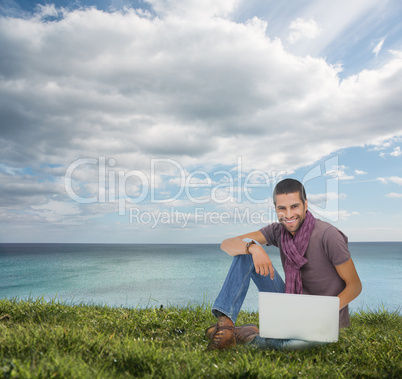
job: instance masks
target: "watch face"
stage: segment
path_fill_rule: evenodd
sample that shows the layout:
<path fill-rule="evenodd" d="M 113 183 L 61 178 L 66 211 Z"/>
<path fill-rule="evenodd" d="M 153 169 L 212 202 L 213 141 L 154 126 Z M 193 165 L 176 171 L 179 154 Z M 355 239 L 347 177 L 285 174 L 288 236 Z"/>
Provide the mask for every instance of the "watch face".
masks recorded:
<path fill-rule="evenodd" d="M 251 241 L 247 243 L 246 246 L 246 253 L 250 255 L 252 254 L 249 252 L 249 247 L 254 244 L 256 243 L 253 241 Z"/>

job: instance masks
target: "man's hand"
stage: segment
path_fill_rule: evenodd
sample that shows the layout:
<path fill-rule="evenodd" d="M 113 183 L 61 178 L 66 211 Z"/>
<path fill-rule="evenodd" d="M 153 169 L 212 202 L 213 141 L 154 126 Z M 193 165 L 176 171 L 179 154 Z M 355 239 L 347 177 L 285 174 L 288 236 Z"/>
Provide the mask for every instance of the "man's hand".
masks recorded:
<path fill-rule="evenodd" d="M 247 254 L 245 250 L 246 244 L 245 239 L 253 240 L 259 243 L 250 245 L 248 251 L 251 253 L 256 272 L 256 273 L 267 277 L 269 274 L 271 279 L 274 279 L 274 269 L 271 261 L 269 257 L 266 253 L 262 245 L 267 243 L 266 239 L 260 231 L 253 232 L 236 237 L 229 238 L 223 241 L 221 245 L 221 249 L 231 256 L 235 256 L 243 254 Z"/>
<path fill-rule="evenodd" d="M 257 274 L 264 276 L 270 275 L 271 280 L 275 279 L 274 278 L 274 269 L 271 261 L 269 257 L 261 245 L 254 244 L 249 247 L 249 251 L 252 256 L 255 268 Z"/>

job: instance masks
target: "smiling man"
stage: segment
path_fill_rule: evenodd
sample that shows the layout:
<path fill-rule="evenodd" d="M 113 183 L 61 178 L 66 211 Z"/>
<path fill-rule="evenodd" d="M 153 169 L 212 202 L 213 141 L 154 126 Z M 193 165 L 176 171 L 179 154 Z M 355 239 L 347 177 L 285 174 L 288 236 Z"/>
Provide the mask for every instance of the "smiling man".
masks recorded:
<path fill-rule="evenodd" d="M 347 237 L 335 227 L 314 217 L 308 210 L 308 203 L 304 187 L 299 181 L 292 179 L 283 179 L 274 189 L 273 197 L 276 211 L 279 222 L 270 224 L 257 231 L 224 240 L 221 245 L 221 249 L 234 258 L 225 282 L 211 310 L 218 320 L 216 324 L 207 329 L 206 333 L 210 341 L 210 349 L 223 349 L 240 344 L 251 342 L 259 346 L 275 348 L 299 347 L 303 345 L 300 341 L 267 339 L 259 337 L 259 329 L 253 324 L 238 327 L 234 326 L 252 279 L 260 292 L 280 292 L 315 295 L 338 296 L 340 300 L 340 328 L 349 326 L 348 304 L 361 293 L 362 286 L 349 251 Z M 285 275 L 285 283 L 275 270 L 269 257 L 261 245 L 265 244 L 278 246 Z"/>

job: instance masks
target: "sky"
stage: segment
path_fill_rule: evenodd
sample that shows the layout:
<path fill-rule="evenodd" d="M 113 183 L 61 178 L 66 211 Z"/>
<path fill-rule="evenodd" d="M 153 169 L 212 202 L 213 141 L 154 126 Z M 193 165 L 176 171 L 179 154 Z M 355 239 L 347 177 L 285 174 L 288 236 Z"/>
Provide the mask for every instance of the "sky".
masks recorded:
<path fill-rule="evenodd" d="M 398 0 L 282 0 L 180 0 L 26 1 L 0 0 L 0 242 L 123 243 L 219 243 L 226 238 L 257 230 L 276 219 L 272 198 L 273 188 L 280 179 L 291 177 L 299 180 L 306 186 L 309 208 L 315 216 L 334 225 L 345 233 L 351 241 L 402 241 L 402 2 Z"/>

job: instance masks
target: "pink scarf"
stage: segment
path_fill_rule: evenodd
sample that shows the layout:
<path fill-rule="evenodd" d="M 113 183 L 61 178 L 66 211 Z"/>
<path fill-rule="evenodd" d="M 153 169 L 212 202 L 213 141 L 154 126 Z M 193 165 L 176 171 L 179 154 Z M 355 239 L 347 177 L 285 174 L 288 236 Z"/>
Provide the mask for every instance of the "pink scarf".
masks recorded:
<path fill-rule="evenodd" d="M 284 269 L 285 273 L 285 293 L 291 293 L 302 294 L 303 292 L 301 273 L 300 268 L 308 262 L 304 256 L 309 243 L 309 241 L 315 225 L 315 217 L 307 210 L 305 219 L 300 228 L 293 237 L 286 229 L 283 225 L 282 227 L 281 236 L 281 245 L 285 258 L 285 265 Z"/>

